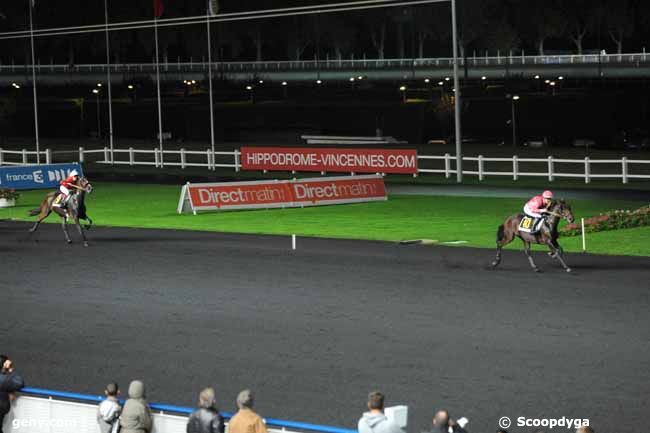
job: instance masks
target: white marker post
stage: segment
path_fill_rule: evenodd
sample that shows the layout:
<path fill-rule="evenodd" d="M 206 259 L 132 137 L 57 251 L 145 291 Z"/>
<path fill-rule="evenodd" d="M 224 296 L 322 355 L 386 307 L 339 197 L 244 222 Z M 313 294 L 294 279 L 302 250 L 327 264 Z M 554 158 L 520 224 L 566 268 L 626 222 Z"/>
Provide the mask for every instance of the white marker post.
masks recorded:
<path fill-rule="evenodd" d="M 292 234 L 292 250 L 296 250 L 296 235 L 294 234 Z"/>
<path fill-rule="evenodd" d="M 582 236 L 582 248 L 583 252 L 586 252 L 586 238 L 585 229 L 584 218 L 581 218 Z"/>

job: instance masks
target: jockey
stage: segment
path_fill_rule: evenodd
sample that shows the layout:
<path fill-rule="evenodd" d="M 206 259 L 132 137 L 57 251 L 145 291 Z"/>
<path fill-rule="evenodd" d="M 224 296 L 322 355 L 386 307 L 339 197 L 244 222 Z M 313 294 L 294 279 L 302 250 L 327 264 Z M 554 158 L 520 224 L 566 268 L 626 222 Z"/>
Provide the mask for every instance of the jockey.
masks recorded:
<path fill-rule="evenodd" d="M 542 218 L 542 213 L 546 212 L 553 199 L 553 194 L 551 190 L 546 190 L 540 195 L 535 196 L 528 201 L 525 205 L 523 209 L 525 214 L 530 217 L 537 219 L 538 218 Z"/>
<path fill-rule="evenodd" d="M 68 201 L 71 193 L 70 189 L 75 187 L 79 179 L 79 174 L 76 170 L 72 170 L 69 174 L 67 178 L 61 181 L 59 189 L 62 194 L 62 198 L 59 202 L 53 205 L 63 208 L 65 208 Z"/>

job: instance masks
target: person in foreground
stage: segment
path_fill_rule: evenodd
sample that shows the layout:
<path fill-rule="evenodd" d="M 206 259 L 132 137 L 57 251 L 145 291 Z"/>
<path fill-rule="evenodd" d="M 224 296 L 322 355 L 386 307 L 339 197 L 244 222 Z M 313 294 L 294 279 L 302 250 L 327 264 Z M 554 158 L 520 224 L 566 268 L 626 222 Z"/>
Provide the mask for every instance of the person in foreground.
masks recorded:
<path fill-rule="evenodd" d="M 105 393 L 106 399 L 102 401 L 98 407 L 97 416 L 97 420 L 101 433 L 117 433 L 119 429 L 119 417 L 122 409 L 118 401 L 119 387 L 117 383 L 109 383 L 106 387 Z"/>
<path fill-rule="evenodd" d="M 358 423 L 358 433 L 406 433 L 393 421 L 388 419 L 384 413 L 384 404 L 385 396 L 380 392 L 376 391 L 369 394 L 367 405 L 369 412 L 365 412 L 360 419 Z"/>
<path fill-rule="evenodd" d="M 199 408 L 190 415 L 187 425 L 186 433 L 224 433 L 225 428 L 224 419 L 220 414 L 216 405 L 215 392 L 213 388 L 205 388 L 199 395 Z"/>
<path fill-rule="evenodd" d="M 433 419 L 433 428 L 430 433 L 447 433 L 451 432 L 456 433 L 467 433 L 467 431 L 457 423 L 454 419 L 450 418 L 449 412 L 445 409 L 437 411 Z"/>
<path fill-rule="evenodd" d="M 238 411 L 231 419 L 228 426 L 228 433 L 268 433 L 266 426 L 262 418 L 252 410 L 254 401 L 254 394 L 249 390 L 243 390 L 238 394 L 237 401 Z"/>
<path fill-rule="evenodd" d="M 12 402 L 15 398 L 15 393 L 24 387 L 24 379 L 18 373 L 14 372 L 14 366 L 12 361 L 7 355 L 0 355 L 0 433 L 3 433 L 2 426 L 5 417 L 10 411 Z"/>
<path fill-rule="evenodd" d="M 151 433 L 153 422 L 149 406 L 146 399 L 145 386 L 143 382 L 138 380 L 133 380 L 130 384 L 128 391 L 129 399 L 125 402 L 120 419 L 121 428 L 120 433 Z"/>

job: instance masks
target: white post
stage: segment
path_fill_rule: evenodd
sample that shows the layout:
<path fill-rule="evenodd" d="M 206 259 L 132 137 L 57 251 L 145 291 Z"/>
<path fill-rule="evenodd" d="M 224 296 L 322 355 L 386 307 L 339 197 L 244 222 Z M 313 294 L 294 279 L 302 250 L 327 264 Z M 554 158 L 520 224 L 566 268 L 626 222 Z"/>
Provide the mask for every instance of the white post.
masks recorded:
<path fill-rule="evenodd" d="M 0 148 L 0 166 L 2 166 L 4 162 L 3 154 L 3 150 L 4 149 Z"/>
<path fill-rule="evenodd" d="M 553 181 L 554 179 L 553 172 L 554 174 L 554 167 L 553 158 L 552 156 L 548 156 L 548 179 L 549 181 Z"/>
<path fill-rule="evenodd" d="M 209 171 L 210 170 L 214 170 L 215 168 L 215 162 L 214 153 L 210 151 L 212 150 L 210 149 L 206 149 L 207 162 Z"/>
<path fill-rule="evenodd" d="M 584 161 L 585 171 L 584 178 L 585 176 L 585 182 L 586 184 L 590 183 L 590 162 L 589 157 L 585 157 Z"/>
<path fill-rule="evenodd" d="M 79 147 L 79 162 L 82 163 L 84 162 L 84 149 L 83 147 Z"/>
<path fill-rule="evenodd" d="M 129 147 L 129 163 L 132 167 L 133 166 L 135 161 L 134 160 L 134 151 L 133 147 Z"/>
<path fill-rule="evenodd" d="M 235 159 L 235 171 L 238 172 L 240 171 L 240 151 L 235 149 L 234 151 Z"/>
<path fill-rule="evenodd" d="M 517 155 L 513 155 L 512 162 L 513 176 L 513 180 L 518 180 L 518 159 Z"/>
<path fill-rule="evenodd" d="M 628 182 L 628 162 L 626 157 L 622 157 L 622 161 L 621 159 L 622 165 L 622 182 L 625 184 L 629 183 Z"/>
<path fill-rule="evenodd" d="M 182 148 L 180 150 L 181 168 L 183 169 L 185 168 L 186 160 L 185 150 L 186 149 Z"/>
<path fill-rule="evenodd" d="M 22 149 L 22 164 L 25 165 L 28 163 L 27 154 L 27 153 L 26 149 Z"/>
<path fill-rule="evenodd" d="M 294 234 L 292 234 L 292 250 L 296 250 L 296 235 Z"/>
<path fill-rule="evenodd" d="M 483 179 L 483 157 L 482 155 L 478 155 L 478 167 L 479 177 L 479 181 L 482 181 Z"/>
<path fill-rule="evenodd" d="M 106 162 L 110 162 L 109 156 L 109 148 L 105 146 L 104 149 L 104 161 Z"/>
<path fill-rule="evenodd" d="M 445 176 L 447 179 L 450 178 L 450 154 L 448 153 L 446 153 L 444 163 L 445 161 Z"/>
<path fill-rule="evenodd" d="M 584 218 L 581 218 L 582 236 L 582 247 L 584 253 L 586 250 L 586 238 L 585 229 Z"/>
<path fill-rule="evenodd" d="M 47 148 L 45 152 L 46 158 L 46 164 L 52 164 L 52 154 L 51 149 Z"/>

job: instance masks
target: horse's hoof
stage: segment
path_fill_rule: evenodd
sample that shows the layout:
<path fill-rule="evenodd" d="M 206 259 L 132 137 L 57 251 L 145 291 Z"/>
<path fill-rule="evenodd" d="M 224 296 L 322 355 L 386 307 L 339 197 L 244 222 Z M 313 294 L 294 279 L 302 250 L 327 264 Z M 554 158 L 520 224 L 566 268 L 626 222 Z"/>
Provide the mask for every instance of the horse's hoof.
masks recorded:
<path fill-rule="evenodd" d="M 70 240 L 65 241 L 68 243 L 66 244 L 70 244 L 73 242 Z"/>
<path fill-rule="evenodd" d="M 84 242 L 84 247 L 88 247 L 88 245 L 89 247 L 88 242 Z"/>
<path fill-rule="evenodd" d="M 569 273 L 573 272 L 572 271 L 572 269 L 570 268 L 566 268 L 566 272 Z"/>
<path fill-rule="evenodd" d="M 533 268 L 534 272 L 538 273 L 541 272 L 541 269 L 536 267 L 537 268 Z"/>
<path fill-rule="evenodd" d="M 496 268 L 499 264 L 498 262 L 494 261 L 491 264 L 492 268 Z"/>

